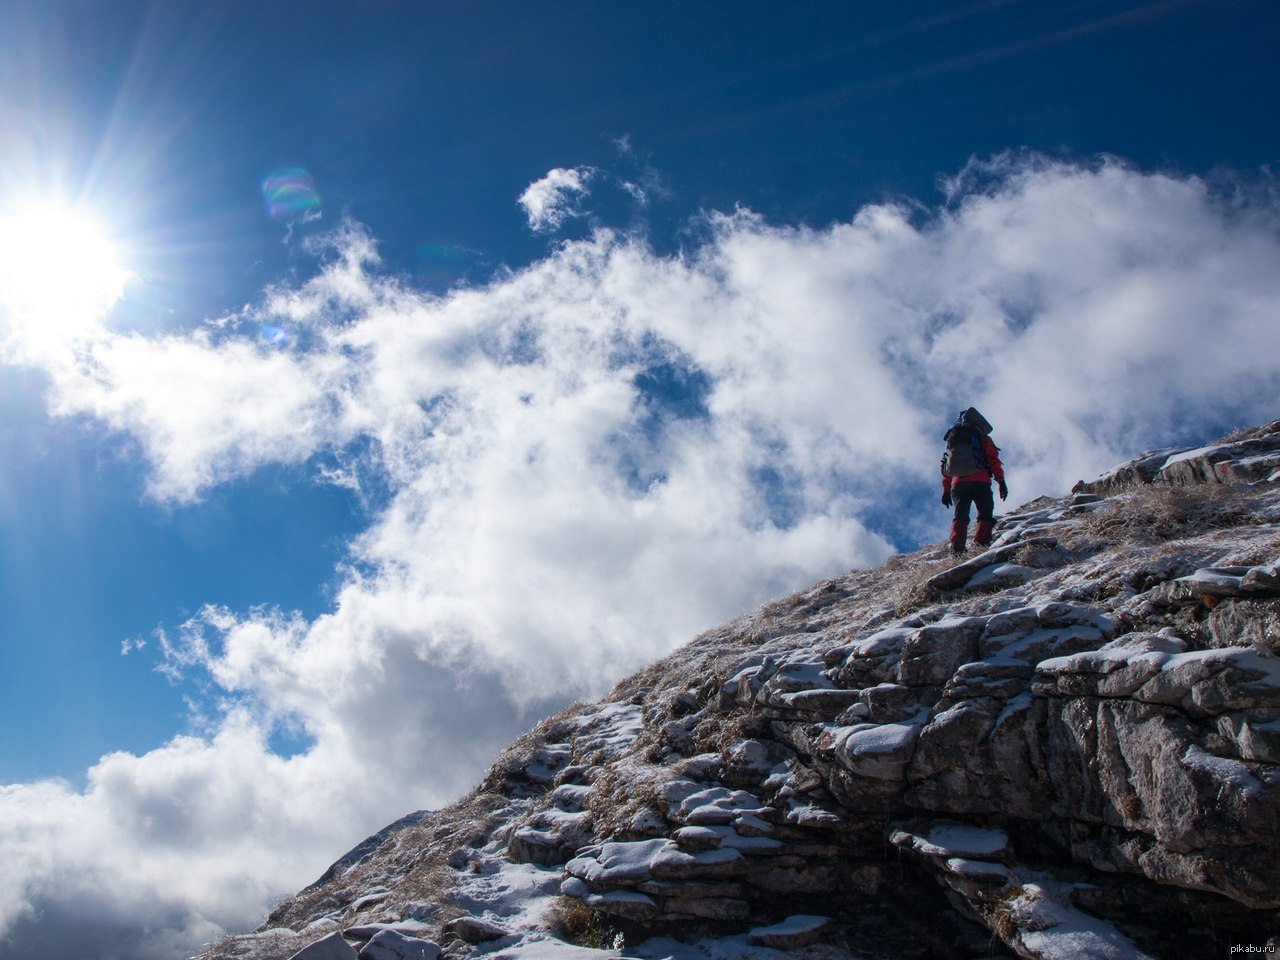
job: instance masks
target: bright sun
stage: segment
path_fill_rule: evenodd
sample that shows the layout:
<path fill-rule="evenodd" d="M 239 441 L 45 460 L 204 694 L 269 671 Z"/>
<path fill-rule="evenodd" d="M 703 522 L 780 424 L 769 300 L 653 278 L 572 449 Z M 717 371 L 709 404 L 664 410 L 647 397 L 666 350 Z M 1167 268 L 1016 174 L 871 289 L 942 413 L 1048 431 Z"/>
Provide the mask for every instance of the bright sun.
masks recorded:
<path fill-rule="evenodd" d="M 129 275 L 120 262 L 116 247 L 97 218 L 89 211 L 56 201 L 39 201 L 0 211 L 0 324 L 7 325 L 11 334 L 30 340 L 74 338 L 92 331 L 120 298 Z"/>

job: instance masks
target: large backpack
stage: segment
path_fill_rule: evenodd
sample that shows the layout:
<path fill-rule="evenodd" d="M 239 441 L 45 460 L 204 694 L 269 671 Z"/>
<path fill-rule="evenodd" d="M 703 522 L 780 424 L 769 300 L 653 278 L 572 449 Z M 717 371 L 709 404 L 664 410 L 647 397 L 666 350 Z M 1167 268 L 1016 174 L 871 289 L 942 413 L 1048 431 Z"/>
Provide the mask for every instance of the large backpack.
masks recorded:
<path fill-rule="evenodd" d="M 983 435 L 990 435 L 994 428 L 977 409 L 971 406 L 959 414 L 956 421 L 957 425 L 967 425 Z"/>
<path fill-rule="evenodd" d="M 952 477 L 962 477 L 982 471 L 991 472 L 981 445 L 981 436 L 992 432 L 992 425 L 974 408 L 970 406 L 958 416 L 956 422 L 945 434 L 946 447 L 941 462 L 942 474 Z"/>

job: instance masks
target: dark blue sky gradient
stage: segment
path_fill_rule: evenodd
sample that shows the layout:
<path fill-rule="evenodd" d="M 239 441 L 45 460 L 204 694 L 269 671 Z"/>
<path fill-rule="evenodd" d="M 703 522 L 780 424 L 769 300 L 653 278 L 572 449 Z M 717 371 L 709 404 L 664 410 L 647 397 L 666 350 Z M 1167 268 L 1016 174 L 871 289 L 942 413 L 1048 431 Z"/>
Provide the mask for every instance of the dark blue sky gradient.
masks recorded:
<path fill-rule="evenodd" d="M 291 266 L 280 226 L 265 217 L 257 186 L 272 170 L 301 163 L 313 174 L 328 226 L 344 213 L 369 226 L 392 264 L 438 286 L 460 276 L 481 281 L 496 264 L 519 265 L 542 254 L 546 242 L 530 234 L 513 199 L 551 167 L 586 164 L 625 170 L 614 140 L 629 138 L 632 168 L 651 164 L 668 190 L 648 221 L 655 245 L 671 246 L 692 210 L 747 206 L 776 222 L 822 224 L 851 216 L 864 203 L 899 194 L 933 202 L 937 177 L 958 171 L 968 158 L 1020 147 L 1076 158 L 1112 152 L 1145 167 L 1206 174 L 1221 164 L 1248 172 L 1275 161 L 1278 135 L 1271 121 L 1280 12 L 1261 0 L 1041 4 L 1012 0 L 967 4 L 722 3 L 581 4 L 322 2 L 303 6 L 226 1 L 214 4 L 113 3 L 111 18 L 91 16 L 98 4 L 16 5 L 50 40 L 38 68 L 49 95 L 72 104 L 83 156 L 97 156 L 96 177 L 148 207 L 144 220 L 188 311 L 198 291 L 201 313 L 232 309 Z"/>

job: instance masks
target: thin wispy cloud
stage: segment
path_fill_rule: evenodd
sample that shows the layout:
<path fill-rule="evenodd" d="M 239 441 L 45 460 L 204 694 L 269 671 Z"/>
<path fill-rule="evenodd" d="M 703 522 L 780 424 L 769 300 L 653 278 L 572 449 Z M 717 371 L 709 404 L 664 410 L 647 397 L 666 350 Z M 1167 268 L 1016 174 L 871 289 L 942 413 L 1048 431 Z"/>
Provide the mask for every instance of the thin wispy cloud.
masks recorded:
<path fill-rule="evenodd" d="M 55 413 L 88 417 L 132 441 L 150 465 L 152 497 L 182 503 L 272 463 L 303 463 L 367 494 L 371 522 L 350 546 L 331 612 L 311 620 L 285 610 L 207 608 L 157 638 L 166 669 L 207 686 L 192 733 L 142 756 L 112 754 L 90 771 L 85 789 L 50 782 L 0 788 L 0 849 L 8 866 L 0 922 L 21 937 L 24 917 L 76 898 L 89 913 L 168 931 L 165 945 L 252 922 L 272 895 L 308 882 L 347 845 L 411 809 L 441 804 L 474 783 L 495 751 L 534 718 L 575 697 L 591 695 L 701 630 L 783 592 L 884 557 L 897 545 L 941 538 L 946 520 L 934 492 L 941 432 L 957 409 L 975 403 L 996 425 L 1015 502 L 1064 490 L 1143 447 L 1273 417 L 1280 343 L 1279 208 L 1263 193 L 1234 206 L 1199 180 L 1138 172 L 1112 160 L 1077 166 L 1014 154 L 964 170 L 939 209 L 882 203 L 823 230 L 772 226 L 748 212 L 705 215 L 700 246 L 666 257 L 627 235 L 602 231 L 483 286 L 434 297 L 382 272 L 369 233 L 350 223 L 331 235 L 321 268 L 300 286 L 276 288 L 232 322 L 189 335 L 149 338 L 102 334 L 71 363 L 49 363 Z M 544 223 L 587 182 L 558 170 L 521 198 L 533 223 Z M 287 759 L 270 750 L 271 734 L 285 728 L 303 747 Z M 283 348 L 257 337 L 263 324 L 290 332 Z"/>

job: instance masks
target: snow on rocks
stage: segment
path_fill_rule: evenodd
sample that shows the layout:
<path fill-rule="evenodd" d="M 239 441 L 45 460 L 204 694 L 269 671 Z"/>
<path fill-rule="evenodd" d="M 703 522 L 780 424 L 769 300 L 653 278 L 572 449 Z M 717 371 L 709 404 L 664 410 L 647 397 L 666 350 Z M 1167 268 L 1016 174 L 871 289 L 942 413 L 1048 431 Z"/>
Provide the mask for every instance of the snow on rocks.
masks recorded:
<path fill-rule="evenodd" d="M 748 932 L 748 943 L 780 949 L 793 949 L 817 942 L 832 925 L 832 920 L 828 917 L 812 915 L 792 915 L 779 923 L 768 926 L 754 928 Z"/>
<path fill-rule="evenodd" d="M 381 933 L 389 931 L 410 940 L 426 940 L 433 926 L 421 921 L 409 919 L 390 922 L 350 925 L 342 930 L 343 936 L 349 940 L 366 943 Z"/>
<path fill-rule="evenodd" d="M 1041 576 L 1044 571 L 1012 562 L 1001 562 L 981 568 L 960 588 L 966 591 L 992 591 L 1022 584 Z"/>
<path fill-rule="evenodd" d="M 862 724 L 830 731 L 828 735 L 833 755 L 842 766 L 857 777 L 883 781 L 901 781 L 907 764 L 912 756 L 923 723 L 886 723 L 882 724 Z"/>
<path fill-rule="evenodd" d="M 1104 496 L 1126 489 L 1152 483 L 1171 457 L 1186 453 L 1190 449 L 1185 447 L 1169 447 L 1144 452 L 1135 459 L 1110 470 L 1088 483 L 1080 481 L 1073 490 Z"/>
<path fill-rule="evenodd" d="M 1257 708 L 1280 709 L 1280 660 L 1248 648 L 1237 647 L 1182 652 L 1179 640 L 1138 634 L 1131 635 L 1090 652 L 1046 660 L 1038 664 L 1032 690 L 1044 697 L 1125 697 L 1141 703 L 1171 705 L 1196 717 Z"/>
<path fill-rule="evenodd" d="M 928 823 L 923 833 L 903 828 L 895 829 L 889 840 L 896 846 L 909 848 L 922 855 L 939 859 L 956 858 L 1005 859 L 1011 854 L 1009 838 L 1006 832 L 1000 828 L 982 827 L 952 822 Z"/>
<path fill-rule="evenodd" d="M 394 930 L 388 929 L 376 933 L 358 952 L 358 960 L 437 960 L 441 953 L 439 945 L 432 941 L 408 937 Z"/>
<path fill-rule="evenodd" d="M 508 855 L 517 862 L 531 862 L 549 865 L 562 863 L 591 838 L 590 814 L 582 811 L 568 811 L 558 806 L 552 809 L 538 811 L 514 831 L 508 845 Z"/>
<path fill-rule="evenodd" d="M 728 888 L 717 882 L 740 875 L 743 856 L 739 849 L 718 847 L 687 852 L 671 839 L 626 843 L 605 843 L 589 849 L 566 865 L 565 869 L 570 878 L 560 887 L 563 894 L 583 900 L 590 906 L 602 912 L 633 920 L 636 908 L 642 905 L 646 916 L 662 912 L 678 916 L 711 918 L 746 917 L 748 904 L 738 897 L 725 895 L 741 892 L 737 885 Z"/>
<path fill-rule="evenodd" d="M 1272 435 L 1233 443 L 1223 443 L 1184 451 L 1169 456 L 1156 474 L 1155 481 L 1173 484 L 1232 483 L 1268 482 L 1280 468 L 1280 431 L 1273 431 Z"/>
<path fill-rule="evenodd" d="M 1162 483 L 1174 485 L 1260 483 L 1275 482 L 1280 471 L 1280 420 L 1250 431 L 1254 435 L 1235 442 L 1225 441 L 1198 447 L 1178 447 L 1152 451 L 1101 476 L 1094 481 L 1077 485 L 1080 490 L 1105 495 L 1143 484 Z"/>
<path fill-rule="evenodd" d="M 785 848 L 785 844 L 774 837 L 753 833 L 743 833 L 736 829 L 726 826 L 685 826 L 674 831 L 673 838 L 682 848 L 696 850 L 735 849 L 745 853 L 761 853 L 779 852 Z M 767 827 L 763 822 L 756 820 L 757 830 Z"/>
<path fill-rule="evenodd" d="M 1012 890 L 1004 914 L 1009 931 L 1008 938 L 1021 955 L 1033 960 L 1156 960 L 1151 955 L 1140 949 L 1111 923 L 1085 913 L 1070 904 L 1070 885 L 1044 881 L 1023 883 Z"/>
<path fill-rule="evenodd" d="M 743 815 L 763 813 L 767 810 L 758 797 L 744 790 L 736 790 L 714 785 L 685 796 L 671 814 L 677 822 L 693 825 L 729 824 Z"/>
<path fill-rule="evenodd" d="M 576 729 L 574 746 L 578 755 L 598 759 L 604 759 L 625 754 L 644 729 L 643 708 L 641 704 L 603 703 L 590 707 L 575 720 Z"/>
<path fill-rule="evenodd" d="M 987 621 L 981 617 L 966 617 L 943 620 L 920 628 L 909 635 L 903 643 L 896 678 L 898 683 L 907 686 L 932 686 L 945 682 L 961 664 L 977 659 L 978 639 Z"/>
<path fill-rule="evenodd" d="M 1070 902 L 1075 885 L 1058 881 L 1047 873 L 1026 871 L 1009 865 L 1014 853 L 1004 830 L 956 823 L 916 824 L 894 830 L 890 841 L 910 854 L 933 863 L 940 883 L 962 898 L 971 912 L 1000 933 L 1020 956 L 1037 960 L 1091 960 L 1107 958 L 1130 960 L 1154 960 L 1110 923 L 1081 911 Z"/>
<path fill-rule="evenodd" d="M 956 565 L 942 545 L 874 571 L 854 571 L 711 632 L 620 685 L 604 702 L 576 705 L 523 736 L 497 760 L 477 794 L 373 837 L 271 918 L 271 929 L 205 959 L 281 960 L 310 939 L 300 960 L 331 960 L 323 951 L 375 960 L 482 955 L 520 960 L 550 957 L 710 958 L 983 955 L 993 937 L 1020 956 L 1048 960 L 1154 956 L 1166 960 L 1225 954 L 1231 942 L 1263 942 L 1280 920 L 1280 700 L 1280 490 L 1264 439 L 1280 453 L 1280 421 L 1267 434 L 1191 450 L 1154 451 L 1063 501 L 1043 499 L 999 520 L 993 547 Z M 1223 485 L 1248 475 L 1250 510 L 1233 528 L 1184 526 L 1172 544 L 1133 539 L 1143 496 L 1102 499 L 1130 483 L 1184 479 Z M 594 947 L 570 946 L 568 916 L 589 917 Z M 1177 930 L 1172 947 L 1153 931 Z M 717 936 L 688 944 L 667 937 Z"/>
<path fill-rule="evenodd" d="M 774 740 L 764 740 L 752 738 L 739 740 L 730 745 L 723 755 L 723 760 L 718 769 L 707 769 L 705 779 L 717 778 L 728 785 L 746 787 L 760 785 L 778 765 L 794 754 L 792 750 Z"/>
<path fill-rule="evenodd" d="M 879 630 L 848 645 L 845 660 L 834 669 L 836 682 L 843 687 L 860 690 L 879 683 L 897 682 L 897 667 L 905 642 L 923 623 L 914 626 L 906 624 L 896 625 Z"/>
<path fill-rule="evenodd" d="M 1094 648 L 1114 636 L 1118 628 L 1114 619 L 1093 609 L 1070 603 L 1055 602 L 1011 609 L 988 618 L 979 639 L 978 659 L 989 660 L 998 657 L 1033 664 L 1046 658 Z"/>
<path fill-rule="evenodd" d="M 980 571 L 998 564 L 1006 563 L 1022 550 L 1029 548 L 1052 548 L 1058 545 L 1057 537 L 1046 536 L 1020 537 L 1011 534 L 998 544 L 994 544 L 988 549 L 939 573 L 927 581 L 927 586 L 936 591 L 954 591 L 965 587 Z M 1010 584 L 994 584 L 999 588 Z"/>
<path fill-rule="evenodd" d="M 549 865 L 562 863 L 591 839 L 591 814 L 583 809 L 591 790 L 587 785 L 565 783 L 555 788 L 550 796 L 553 807 L 534 812 L 526 821 L 515 829 L 508 844 L 508 855 L 513 861 L 539 863 Z"/>
<path fill-rule="evenodd" d="M 502 926 L 482 918 L 471 916 L 461 916 L 444 923 L 443 932 L 446 936 L 451 936 L 470 944 L 478 944 L 501 939 L 509 936 L 509 932 Z"/>
<path fill-rule="evenodd" d="M 288 960 L 357 960 L 357 953 L 339 932 L 334 932 L 310 944 L 292 955 Z"/>
<path fill-rule="evenodd" d="M 1209 607 L 1224 598 L 1262 599 L 1280 597 L 1280 564 L 1274 563 L 1269 565 L 1249 566 L 1211 567 L 1198 569 L 1195 573 L 1158 586 L 1149 593 L 1149 600 L 1158 607 L 1179 607 L 1199 603 Z"/>
<path fill-rule="evenodd" d="M 586 849 L 564 866 L 568 874 L 594 886 L 635 883 L 652 878 L 652 863 L 660 853 L 673 847 L 669 839 L 654 839 L 646 841 L 620 842 L 608 842 Z"/>

